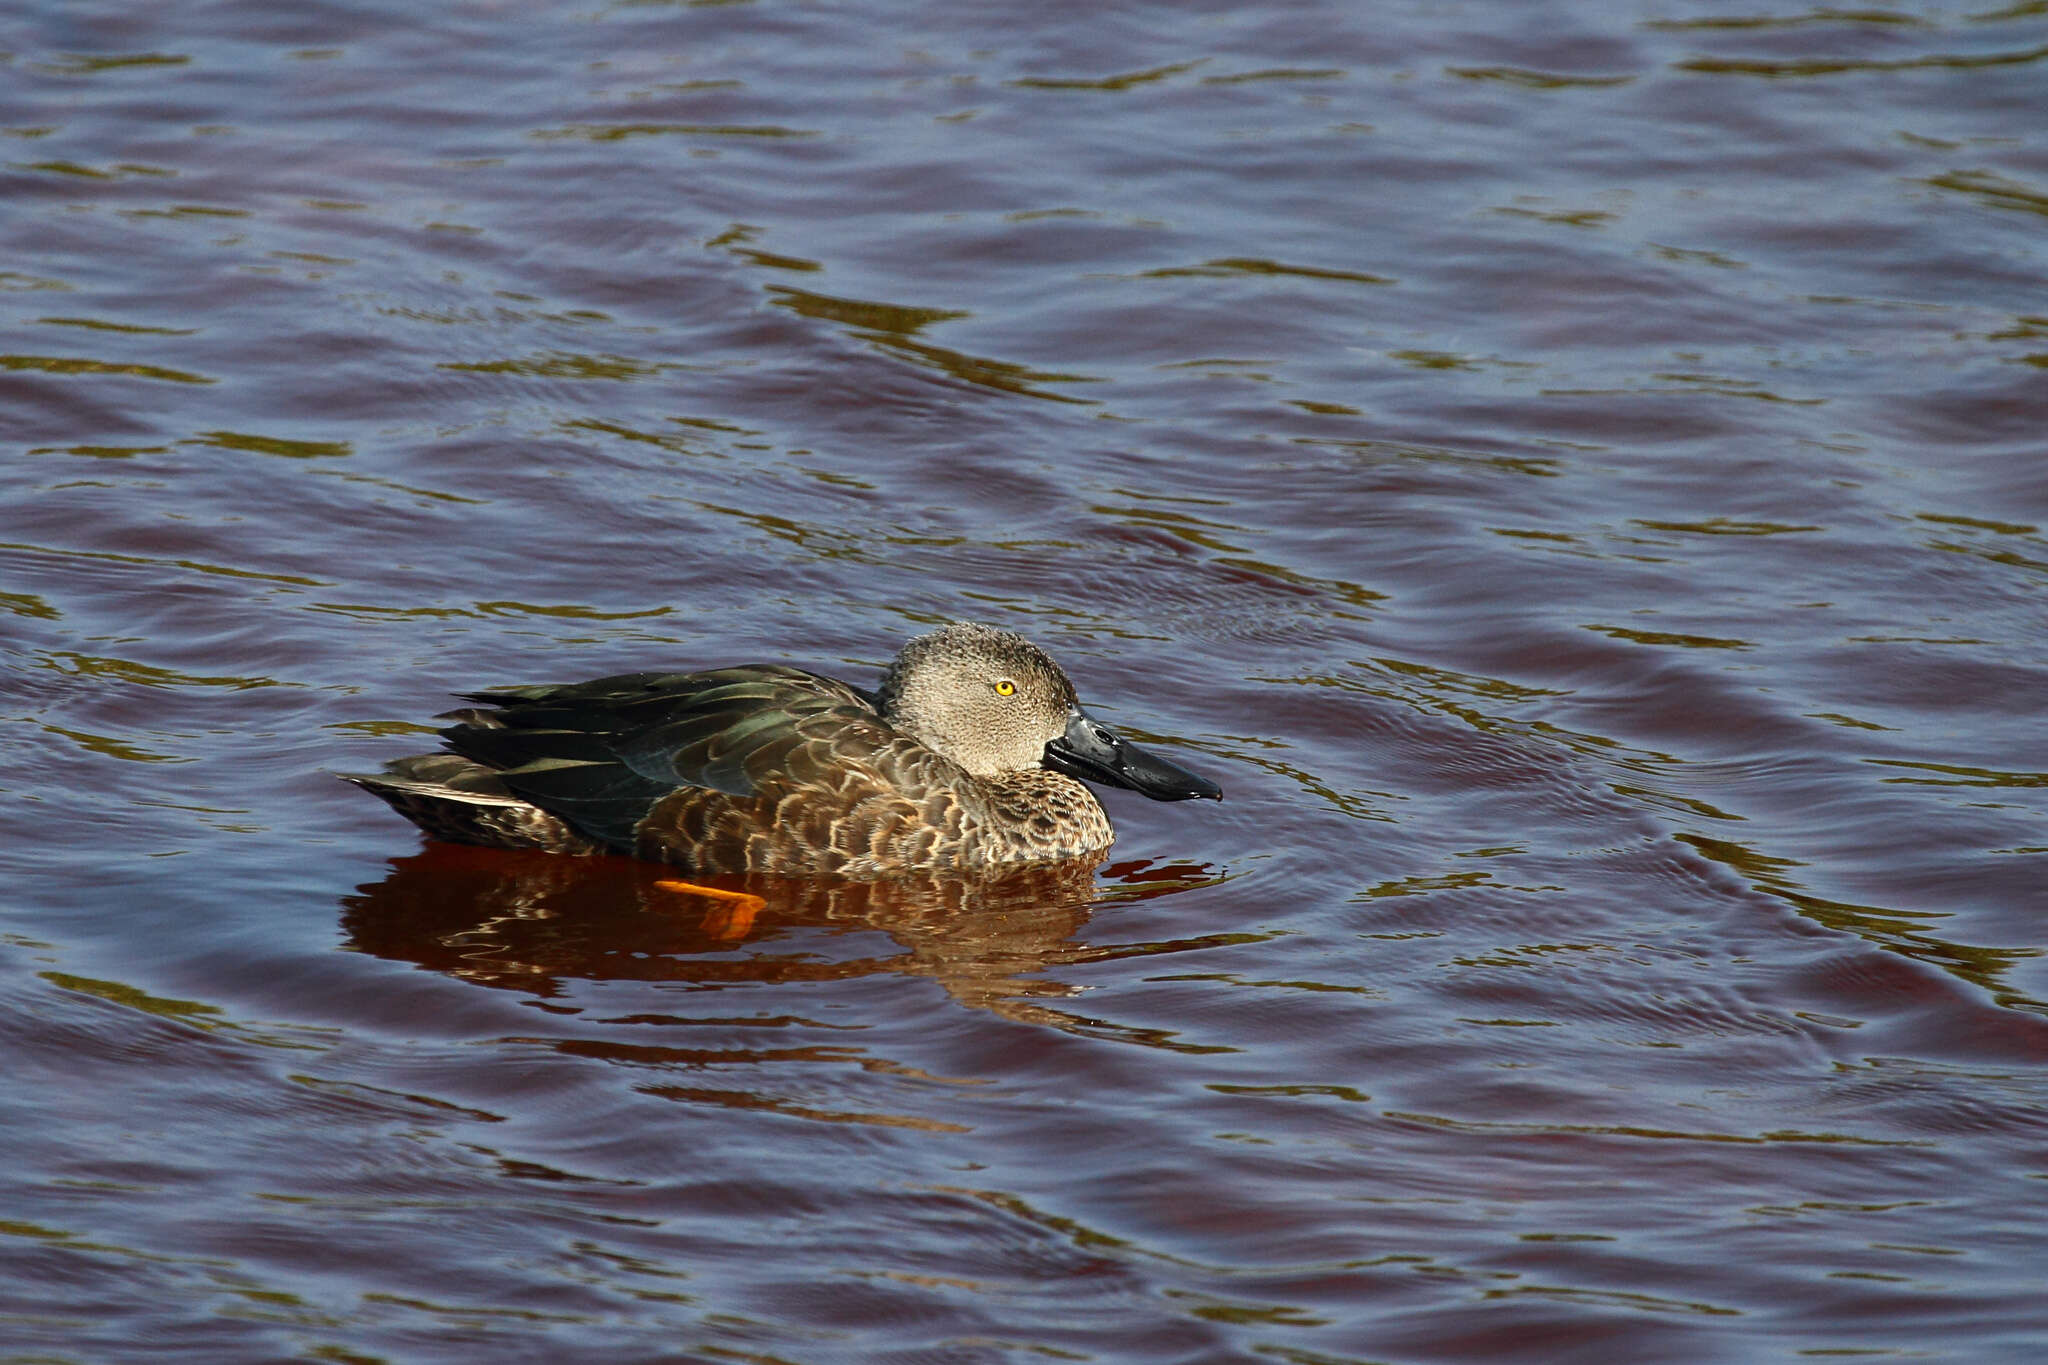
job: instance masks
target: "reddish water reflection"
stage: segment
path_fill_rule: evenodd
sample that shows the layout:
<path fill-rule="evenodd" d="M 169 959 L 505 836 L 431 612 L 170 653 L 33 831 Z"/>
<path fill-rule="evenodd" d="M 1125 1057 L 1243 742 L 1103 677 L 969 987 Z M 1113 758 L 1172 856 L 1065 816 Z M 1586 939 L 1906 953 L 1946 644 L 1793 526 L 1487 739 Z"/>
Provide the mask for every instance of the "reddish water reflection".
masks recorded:
<path fill-rule="evenodd" d="M 1103 953 L 1077 941 L 1096 906 L 1128 905 L 1223 880 L 1221 873 L 1199 866 L 1123 862 L 1100 869 L 1111 885 L 1097 892 L 1098 859 L 979 878 L 931 875 L 876 882 L 801 881 L 766 877 L 700 877 L 702 884 L 757 896 L 766 903 L 758 910 L 676 890 L 671 869 L 621 858 L 576 858 L 430 844 L 421 854 L 393 862 L 390 875 L 343 902 L 348 946 L 481 984 L 557 996 L 562 978 L 773 985 L 894 973 L 937 981 L 955 1002 L 1022 1021 L 1057 1024 L 1061 1015 L 1029 1007 L 1033 996 L 1070 997 L 1073 989 L 1042 977 L 1049 968 L 1094 960 Z M 895 952 L 820 960 L 811 944 L 817 933 L 885 935 Z M 1203 943 L 1143 945 L 1146 953 L 1200 947 Z"/>

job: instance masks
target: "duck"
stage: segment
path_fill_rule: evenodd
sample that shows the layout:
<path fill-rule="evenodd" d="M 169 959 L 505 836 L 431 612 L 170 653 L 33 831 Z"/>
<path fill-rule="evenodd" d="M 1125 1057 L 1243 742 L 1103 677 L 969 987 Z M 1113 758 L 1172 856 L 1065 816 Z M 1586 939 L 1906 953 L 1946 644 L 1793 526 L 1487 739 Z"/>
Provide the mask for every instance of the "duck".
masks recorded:
<path fill-rule="evenodd" d="M 1085 710 L 1068 675 L 1044 650 L 1013 631 L 958 620 L 905 642 L 873 690 L 787 664 L 756 664 L 681 673 L 640 672 L 565 685 L 517 686 L 457 695 L 474 705 L 443 714 L 443 751 L 393 759 L 377 773 L 336 773 L 387 802 L 434 840 L 577 855 L 622 854 L 703 874 L 883 878 L 897 873 L 988 870 L 1103 855 L 1114 839 L 1111 821 L 1089 783 L 1134 791 L 1157 801 L 1221 800 L 1220 786 L 1128 740 Z"/>

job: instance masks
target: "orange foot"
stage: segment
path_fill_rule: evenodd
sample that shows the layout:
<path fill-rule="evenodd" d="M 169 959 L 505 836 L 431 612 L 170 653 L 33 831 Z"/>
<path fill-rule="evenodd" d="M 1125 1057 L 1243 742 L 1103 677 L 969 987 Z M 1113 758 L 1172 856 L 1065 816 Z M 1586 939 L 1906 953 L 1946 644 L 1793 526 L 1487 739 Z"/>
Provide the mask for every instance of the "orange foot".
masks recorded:
<path fill-rule="evenodd" d="M 723 940 L 741 939 L 751 930 L 756 914 L 766 906 L 765 899 L 754 894 L 706 886 L 675 879 L 661 879 L 653 884 L 663 890 L 707 898 L 719 903 L 706 910 L 702 927 L 709 936 Z"/>

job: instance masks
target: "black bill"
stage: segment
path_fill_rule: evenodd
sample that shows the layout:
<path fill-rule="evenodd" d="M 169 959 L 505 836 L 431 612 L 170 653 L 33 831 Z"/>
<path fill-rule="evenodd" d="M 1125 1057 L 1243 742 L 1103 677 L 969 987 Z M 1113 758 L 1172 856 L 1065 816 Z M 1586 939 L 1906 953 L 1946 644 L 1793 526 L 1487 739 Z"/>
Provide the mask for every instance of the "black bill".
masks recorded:
<path fill-rule="evenodd" d="M 1219 786 L 1131 743 L 1075 706 L 1071 709 L 1064 734 L 1045 745 L 1044 767 L 1081 779 L 1136 791 L 1155 800 L 1222 799 Z"/>

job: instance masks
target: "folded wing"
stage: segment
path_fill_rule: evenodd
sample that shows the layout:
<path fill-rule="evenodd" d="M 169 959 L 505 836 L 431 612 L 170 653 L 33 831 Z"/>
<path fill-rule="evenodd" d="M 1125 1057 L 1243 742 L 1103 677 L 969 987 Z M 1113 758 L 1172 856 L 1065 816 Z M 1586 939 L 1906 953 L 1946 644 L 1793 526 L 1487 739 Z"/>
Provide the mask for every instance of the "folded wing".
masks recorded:
<path fill-rule="evenodd" d="M 613 676 L 579 684 L 502 689 L 464 696 L 482 706 L 450 714 L 457 723 L 440 732 L 452 751 L 495 771 L 509 792 L 557 816 L 588 836 L 624 851 L 634 848 L 641 820 L 680 787 L 740 798 L 777 798 L 815 783 L 829 768 L 843 779 L 872 756 L 901 742 L 876 714 L 870 696 L 839 681 L 773 664 L 684 674 L 646 673 Z"/>

